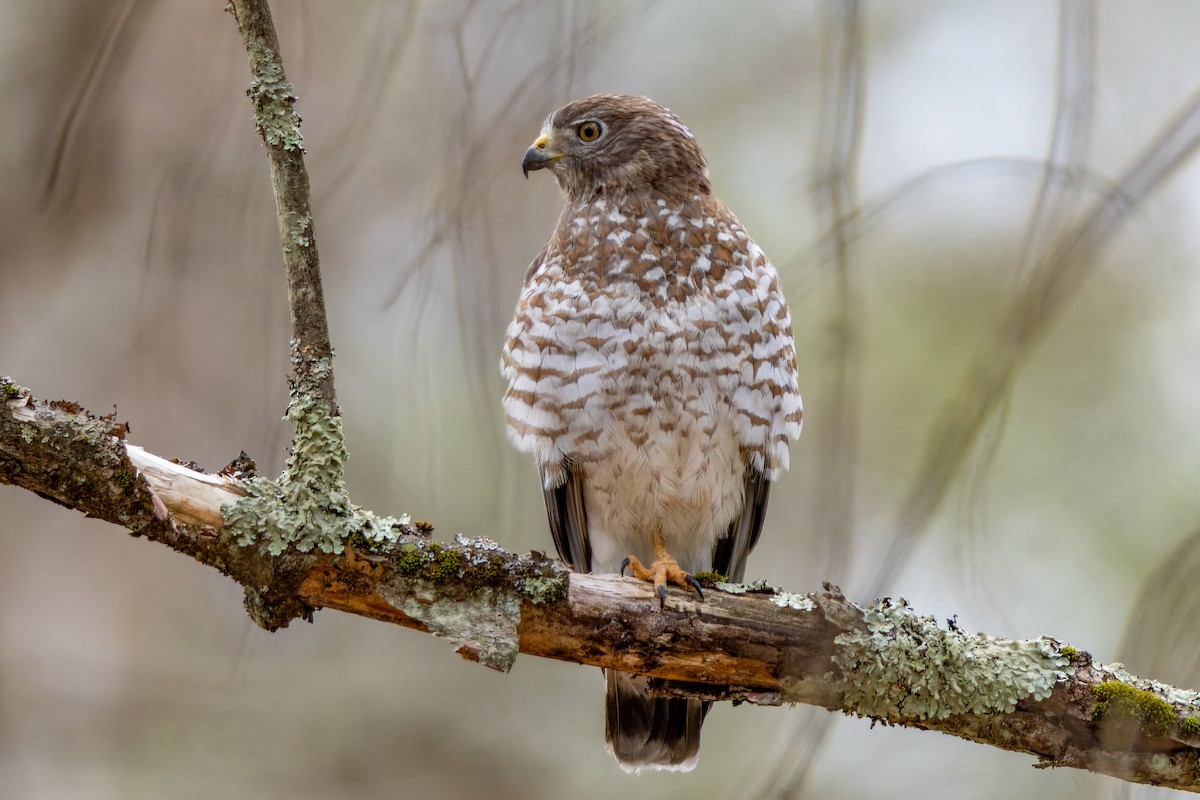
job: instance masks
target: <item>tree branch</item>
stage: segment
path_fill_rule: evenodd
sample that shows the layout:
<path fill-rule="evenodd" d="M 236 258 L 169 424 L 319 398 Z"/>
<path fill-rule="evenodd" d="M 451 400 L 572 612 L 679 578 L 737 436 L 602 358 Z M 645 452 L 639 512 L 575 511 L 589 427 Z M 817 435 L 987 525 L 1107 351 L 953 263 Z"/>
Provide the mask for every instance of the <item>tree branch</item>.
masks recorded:
<path fill-rule="evenodd" d="M 304 163 L 300 118 L 293 108 L 296 98 L 284 70 L 279 43 L 268 3 L 263 0 L 233 0 L 227 7 L 236 20 L 251 65 L 252 81 L 247 93 L 254 105 L 256 130 L 260 133 L 267 149 L 288 286 L 291 315 L 293 376 L 299 390 L 322 401 L 333 417 L 338 415 L 334 389 L 332 362 L 333 351 L 328 330 L 312 216 L 308 175 Z"/>
<path fill-rule="evenodd" d="M 254 618 L 284 620 L 328 607 L 446 637 L 463 657 L 506 671 L 518 652 L 652 676 L 660 692 L 767 705 L 804 702 L 886 723 L 938 731 L 1037 757 L 1039 767 L 1070 766 L 1144 783 L 1200 792 L 1200 694 L 1137 678 L 1118 665 L 1102 666 L 1085 653 L 1047 639 L 1015 642 L 967 632 L 917 615 L 902 601 L 859 606 L 830 586 L 810 595 L 795 595 L 761 586 L 718 585 L 700 602 L 678 592 L 660 613 L 651 586 L 631 579 L 570 573 L 541 554 L 512 555 L 487 539 L 434 542 L 424 526 L 398 525 L 395 540 L 366 552 L 349 545 L 342 553 L 267 553 L 264 546 L 242 546 L 221 518 L 247 489 L 234 470 L 215 477 L 153 455 L 124 441 L 126 427 L 110 418 L 94 418 L 73 402 L 36 402 L 28 390 L 0 378 L 0 481 L 23 487 L 55 502 L 121 526 L 219 569 L 245 587 Z M 353 543 L 359 519 L 349 518 L 344 533 Z"/>

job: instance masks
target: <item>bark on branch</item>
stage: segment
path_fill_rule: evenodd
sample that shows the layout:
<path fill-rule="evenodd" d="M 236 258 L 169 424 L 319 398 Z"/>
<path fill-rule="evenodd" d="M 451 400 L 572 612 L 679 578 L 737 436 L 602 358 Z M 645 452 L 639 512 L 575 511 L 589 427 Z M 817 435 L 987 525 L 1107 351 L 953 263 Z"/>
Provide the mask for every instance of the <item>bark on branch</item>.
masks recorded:
<path fill-rule="evenodd" d="M 122 527 L 215 567 L 245 586 L 252 616 L 267 627 L 331 607 L 445 637 L 463 656 L 500 670 L 510 667 L 518 652 L 653 676 L 662 692 L 761 704 L 808 703 L 897 725 L 934 730 L 1037 757 L 1039 766 L 1077 767 L 1133 781 L 1200 791 L 1200 694 L 1133 677 L 1118 665 L 1100 665 L 1087 654 L 1049 639 L 1014 642 L 962 631 L 915 614 L 901 601 L 858 606 L 829 585 L 807 596 L 761 587 L 714 586 L 701 602 L 676 591 L 662 612 L 649 585 L 615 576 L 570 574 L 540 554 L 512 555 L 488 539 L 434 542 L 421 527 L 402 525 L 393 542 L 354 545 L 358 518 L 347 518 L 343 553 L 268 553 L 264 543 L 244 547 L 223 521 L 227 508 L 247 491 L 236 473 L 213 476 L 153 455 L 124 441 L 125 427 L 111 418 L 94 418 L 73 402 L 36 402 L 29 391 L 3 378 L 0 388 L 0 480 Z"/>
<path fill-rule="evenodd" d="M 279 42 L 268 3 L 263 0 L 234 0 L 226 7 L 236 20 L 250 63 L 252 78 L 247 94 L 253 102 L 255 126 L 262 138 L 268 155 L 288 287 L 292 332 L 292 359 L 294 388 L 321 401 L 333 417 L 338 415 L 334 389 L 332 361 L 333 351 L 328 329 L 311 208 L 309 179 L 304 163 L 303 138 L 300 129 L 300 118 L 293 108 L 296 98 L 284 71 Z"/>

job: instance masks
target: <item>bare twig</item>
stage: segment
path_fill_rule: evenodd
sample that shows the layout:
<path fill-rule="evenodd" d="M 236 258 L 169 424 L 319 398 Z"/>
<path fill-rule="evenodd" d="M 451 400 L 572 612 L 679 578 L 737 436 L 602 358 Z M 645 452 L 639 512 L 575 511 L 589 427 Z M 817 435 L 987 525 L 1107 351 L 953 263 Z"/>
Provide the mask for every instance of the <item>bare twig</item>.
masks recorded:
<path fill-rule="evenodd" d="M 865 54 L 862 41 L 864 20 L 859 2 L 829 2 L 824 7 L 824 91 L 817 159 L 822 169 L 813 187 L 814 204 L 830 233 L 834 255 L 831 266 L 836 290 L 825 357 L 830 373 L 820 405 L 823 424 L 816 433 L 823 469 L 818 472 L 816 527 L 828 541 L 831 565 L 838 571 L 847 563 L 853 538 L 854 465 L 857 459 L 858 411 L 861 401 L 861 375 L 860 340 L 864 324 L 860 280 L 854 252 L 855 241 L 850 231 L 851 221 L 858 212 L 857 170 L 862 133 L 865 84 Z"/>
<path fill-rule="evenodd" d="M 822 384 L 813 404 L 822 423 L 815 432 L 817 450 L 823 467 L 815 474 L 813 530 L 818 531 L 826 548 L 826 574 L 842 574 L 850 561 L 854 540 L 856 466 L 858 458 L 859 412 L 862 401 L 862 340 L 866 322 L 853 226 L 859 209 L 858 170 L 863 132 L 866 85 L 865 12 L 858 0 L 831 0 L 823 5 L 822 102 L 816 160 L 819 175 L 812 188 L 814 205 L 831 242 L 834 297 L 823 351 L 825 366 Z M 828 739 L 832 718 L 804 715 L 794 724 L 781 756 L 765 773 L 759 797 L 793 796 Z"/>

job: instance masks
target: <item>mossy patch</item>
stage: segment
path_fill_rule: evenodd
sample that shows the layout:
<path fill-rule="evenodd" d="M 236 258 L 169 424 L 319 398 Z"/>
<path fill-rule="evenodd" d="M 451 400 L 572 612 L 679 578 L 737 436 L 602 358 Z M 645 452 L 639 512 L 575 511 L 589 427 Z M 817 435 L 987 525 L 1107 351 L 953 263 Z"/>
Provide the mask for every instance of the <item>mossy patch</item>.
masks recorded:
<path fill-rule="evenodd" d="M 864 610 L 865 629 L 839 635 L 834 642 L 840 647 L 833 660 L 842 669 L 849 684 L 844 700 L 847 707 L 858 714 L 891 721 L 945 719 L 955 714 L 1011 713 L 1021 699 L 1042 700 L 1049 696 L 1055 684 L 1072 674 L 1074 669 L 1051 640 L 1015 641 L 965 632 L 956 625 L 947 630 L 939 626 L 934 617 L 914 614 L 903 599 L 896 602 L 886 599 Z"/>
<path fill-rule="evenodd" d="M 1200 718 L 1190 717 L 1183 720 L 1179 723 L 1181 732 L 1188 737 L 1195 737 L 1200 735 Z"/>
<path fill-rule="evenodd" d="M 414 543 L 406 543 L 401 548 L 400 556 L 396 560 L 396 568 L 403 575 L 407 577 L 414 577 L 427 562 L 418 544 Z"/>
<path fill-rule="evenodd" d="M 716 571 L 709 571 L 707 572 L 694 573 L 693 576 L 703 587 L 708 588 L 714 587 L 719 583 L 723 583 L 727 582 L 728 578 Z"/>
<path fill-rule="evenodd" d="M 430 571 L 430 576 L 435 582 L 444 583 L 459 577 L 463 566 L 463 559 L 460 553 L 452 549 L 444 549 L 435 555 L 434 562 Z"/>
<path fill-rule="evenodd" d="M 505 552 L 497 543 L 486 537 L 472 539 L 457 533 L 453 545 L 424 539 L 405 541 L 399 548 L 393 562 L 396 572 L 406 578 L 423 580 L 439 585 L 454 583 L 468 591 L 483 588 L 511 590 L 523 595 L 537 606 L 565 601 L 568 587 L 568 572 L 554 566 L 553 562 L 529 556 L 514 556 Z"/>
<path fill-rule="evenodd" d="M 1177 722 L 1172 706 L 1154 693 L 1116 681 L 1106 681 L 1093 687 L 1095 702 L 1091 718 L 1096 721 L 1137 722 L 1147 734 L 1153 736 L 1165 736 Z"/>

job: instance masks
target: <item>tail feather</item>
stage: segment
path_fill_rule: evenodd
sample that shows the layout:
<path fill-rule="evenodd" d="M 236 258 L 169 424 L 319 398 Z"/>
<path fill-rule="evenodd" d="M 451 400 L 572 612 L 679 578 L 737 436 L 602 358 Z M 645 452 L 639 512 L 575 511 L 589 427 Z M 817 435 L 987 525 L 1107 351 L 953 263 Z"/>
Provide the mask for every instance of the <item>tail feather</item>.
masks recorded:
<path fill-rule="evenodd" d="M 635 773 L 644 768 L 677 771 L 688 771 L 694 768 L 698 760 L 701 726 L 712 703 L 695 699 L 654 697 L 649 693 L 647 678 L 609 670 L 606 674 L 607 685 L 606 702 L 606 746 L 624 770 Z"/>

